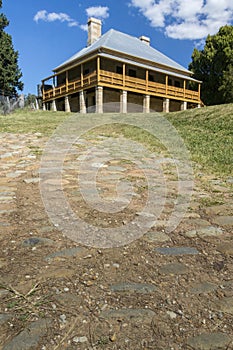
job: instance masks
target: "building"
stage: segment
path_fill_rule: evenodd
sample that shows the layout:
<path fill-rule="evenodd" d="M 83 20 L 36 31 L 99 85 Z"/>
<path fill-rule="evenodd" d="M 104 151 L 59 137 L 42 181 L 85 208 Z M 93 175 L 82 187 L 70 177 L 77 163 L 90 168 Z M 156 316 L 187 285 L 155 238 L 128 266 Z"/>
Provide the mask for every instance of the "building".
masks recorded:
<path fill-rule="evenodd" d="M 150 46 L 150 38 L 143 36 L 137 38 L 112 29 L 101 35 L 101 21 L 92 17 L 88 21 L 88 39 L 87 46 L 69 59 L 53 70 L 54 74 L 42 80 L 42 100 L 44 109 L 85 113 L 90 112 L 118 112 L 127 113 L 137 106 L 137 112 L 163 111 L 165 112 L 182 110 L 201 106 L 200 92 L 201 82 L 192 78 L 192 73 L 182 66 Z"/>

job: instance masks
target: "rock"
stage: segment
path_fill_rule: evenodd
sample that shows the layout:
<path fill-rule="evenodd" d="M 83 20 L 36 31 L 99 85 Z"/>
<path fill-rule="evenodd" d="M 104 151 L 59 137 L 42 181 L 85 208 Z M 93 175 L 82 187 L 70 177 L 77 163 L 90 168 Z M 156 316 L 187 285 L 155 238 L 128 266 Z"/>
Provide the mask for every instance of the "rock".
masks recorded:
<path fill-rule="evenodd" d="M 206 208 L 205 209 L 206 214 L 210 216 L 216 216 L 218 215 L 222 216 L 227 215 L 231 215 L 233 211 L 233 206 L 228 203 L 228 204 L 217 205 Z"/>
<path fill-rule="evenodd" d="M 214 223 L 222 227 L 227 228 L 232 228 L 233 226 L 233 216 L 216 216 L 213 220 Z"/>
<path fill-rule="evenodd" d="M 101 312 L 100 317 L 100 318 L 109 319 L 119 319 L 117 320 L 126 319 L 140 319 L 151 322 L 151 319 L 155 316 L 155 312 L 149 309 L 120 309 L 118 310 L 110 310 Z"/>
<path fill-rule="evenodd" d="M 189 247 L 163 247 L 161 248 L 155 248 L 154 250 L 159 253 L 165 255 L 175 255 L 173 256 L 182 255 L 192 255 L 199 254 L 199 253 L 195 248 Z"/>
<path fill-rule="evenodd" d="M 192 230 L 184 233 L 184 236 L 191 238 L 194 237 L 212 237 L 218 236 L 222 234 L 223 234 L 223 232 L 221 228 L 213 226 L 208 226 L 210 227 L 206 227 L 195 230 Z"/>
<path fill-rule="evenodd" d="M 88 341 L 87 337 L 86 336 L 78 337 L 77 336 L 73 338 L 73 342 L 78 343 L 84 343 Z"/>
<path fill-rule="evenodd" d="M 80 255 L 84 253 L 85 251 L 85 249 L 81 247 L 74 247 L 76 248 L 72 248 L 66 249 L 56 252 L 50 254 L 44 259 L 49 260 L 56 258 L 62 257 L 64 258 L 68 257 L 72 257 Z"/>
<path fill-rule="evenodd" d="M 51 266 L 47 269 L 43 269 L 41 273 L 39 275 L 39 279 L 45 280 L 51 278 L 56 278 L 54 279 L 61 278 L 67 278 L 71 277 L 75 274 L 75 270 L 69 269 L 71 268 L 67 269 L 63 268 L 63 269 Z"/>
<path fill-rule="evenodd" d="M 35 237 L 31 237 L 23 241 L 23 246 L 32 247 L 30 246 L 43 245 L 53 245 L 56 243 L 52 240 L 47 238 Z"/>
<path fill-rule="evenodd" d="M 174 312 L 172 311 L 168 311 L 166 312 L 168 316 L 172 319 L 175 319 L 177 316 L 178 315 Z"/>
<path fill-rule="evenodd" d="M 217 333 L 204 333 L 194 337 L 188 339 L 187 344 L 191 347 L 196 350 L 221 350 L 219 349 L 225 350 L 229 344 L 231 340 L 229 336 L 227 334 L 219 332 L 215 332 Z"/>
<path fill-rule="evenodd" d="M 197 218 L 192 218 L 188 219 L 185 219 L 184 221 L 184 225 L 188 227 L 190 227 L 190 226 L 195 229 L 200 229 L 198 228 L 206 227 L 211 225 L 209 221 Z"/>
<path fill-rule="evenodd" d="M 157 290 L 156 286 L 147 284 L 134 283 L 130 283 L 126 282 L 127 283 L 121 283 L 112 285 L 110 288 L 113 292 L 125 292 L 138 293 L 142 294 L 151 293 Z"/>
<path fill-rule="evenodd" d="M 32 184 L 39 183 L 40 179 L 39 176 L 38 178 L 34 178 L 24 179 L 23 181 L 27 184 Z"/>
<path fill-rule="evenodd" d="M 233 255 L 233 241 L 228 241 L 230 242 L 225 242 L 218 245 L 216 249 L 222 253 L 228 255 Z"/>
<path fill-rule="evenodd" d="M 0 325 L 2 325 L 8 321 L 12 318 L 12 315 L 8 314 L 0 314 Z"/>
<path fill-rule="evenodd" d="M 218 286 L 212 283 L 206 282 L 202 282 L 204 283 L 199 283 L 193 286 L 190 291 L 192 292 L 190 293 L 196 294 L 200 294 L 209 293 L 216 290 L 218 287 Z"/>
<path fill-rule="evenodd" d="M 222 312 L 226 313 L 231 314 L 233 315 L 233 297 L 225 297 L 221 299 L 214 303 L 214 309 L 215 309 Z"/>
<path fill-rule="evenodd" d="M 51 321 L 47 319 L 38 319 L 40 320 L 30 323 L 28 326 L 9 342 L 3 346 L 2 350 L 27 350 L 36 349 L 39 345 L 39 343 L 41 339 L 47 332 L 47 330 L 51 323 Z"/>
<path fill-rule="evenodd" d="M 149 232 L 143 236 L 144 240 L 151 243 L 162 242 L 170 241 L 170 237 L 166 234 L 162 232 Z"/>
<path fill-rule="evenodd" d="M 189 270 L 187 266 L 181 263 L 170 263 L 163 266 L 159 269 L 159 273 L 162 274 L 167 274 L 176 275 L 185 274 L 189 272 Z"/>

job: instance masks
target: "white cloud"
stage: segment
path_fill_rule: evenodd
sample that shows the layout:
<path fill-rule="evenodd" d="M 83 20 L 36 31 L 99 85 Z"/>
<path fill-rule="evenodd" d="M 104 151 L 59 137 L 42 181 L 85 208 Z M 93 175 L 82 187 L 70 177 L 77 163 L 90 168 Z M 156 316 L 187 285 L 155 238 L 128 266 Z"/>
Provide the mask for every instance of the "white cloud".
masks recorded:
<path fill-rule="evenodd" d="M 90 7 L 86 9 L 87 16 L 89 17 L 93 17 L 101 19 L 105 19 L 109 17 L 109 8 L 104 6 L 97 6 L 95 7 Z"/>
<path fill-rule="evenodd" d="M 171 38 L 180 39 L 188 39 L 192 40 L 205 38 L 209 34 L 215 34 L 221 26 L 233 23 L 233 0 L 190 0 L 192 1 L 184 0 L 131 0 L 131 6 L 138 8 L 141 13 L 147 18 L 153 27 L 164 28 L 165 34 Z"/>
<path fill-rule="evenodd" d="M 71 27 L 78 26 L 78 22 L 71 18 L 68 14 L 64 13 L 54 13 L 56 12 L 49 13 L 45 10 L 40 10 L 42 11 L 38 11 L 34 17 L 34 21 L 38 22 L 40 20 L 47 22 L 55 22 L 53 21 L 67 22 L 68 26 Z"/>
<path fill-rule="evenodd" d="M 87 24 L 84 24 L 80 25 L 80 28 L 85 31 L 87 32 L 88 30 L 88 25 Z"/>

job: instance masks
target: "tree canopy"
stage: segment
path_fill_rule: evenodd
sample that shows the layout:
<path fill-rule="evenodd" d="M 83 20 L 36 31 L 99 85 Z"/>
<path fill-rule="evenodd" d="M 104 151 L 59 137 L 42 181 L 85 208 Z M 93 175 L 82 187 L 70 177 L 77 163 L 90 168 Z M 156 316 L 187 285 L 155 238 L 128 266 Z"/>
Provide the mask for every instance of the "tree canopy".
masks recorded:
<path fill-rule="evenodd" d="M 202 87 L 201 98 L 206 105 L 213 105 L 233 102 L 233 26 L 227 25 L 220 28 L 217 34 L 213 35 L 208 35 L 203 50 L 194 49 L 192 56 L 192 61 L 189 66 L 189 69 L 194 72 L 194 78 L 203 81 Z"/>
<path fill-rule="evenodd" d="M 13 45 L 11 36 L 5 32 L 5 28 L 8 26 L 9 22 L 4 14 L 0 13 L 0 94 L 9 95 L 15 95 L 17 92 L 17 90 L 23 90 L 23 84 L 21 80 L 22 76 L 21 71 L 18 66 L 18 51 L 15 51 Z M 0 0 L 0 9 L 2 6 L 2 0 Z"/>

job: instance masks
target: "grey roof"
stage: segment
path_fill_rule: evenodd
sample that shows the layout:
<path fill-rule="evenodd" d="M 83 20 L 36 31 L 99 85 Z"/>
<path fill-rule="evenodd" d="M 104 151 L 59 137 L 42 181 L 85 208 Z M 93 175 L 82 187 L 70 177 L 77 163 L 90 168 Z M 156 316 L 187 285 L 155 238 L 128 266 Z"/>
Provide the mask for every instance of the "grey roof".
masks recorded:
<path fill-rule="evenodd" d="M 192 73 L 179 64 L 157 50 L 150 46 L 145 43 L 138 38 L 129 35 L 115 30 L 111 29 L 103 35 L 91 45 L 85 48 L 78 52 L 53 70 L 56 71 L 60 69 L 64 66 L 84 57 L 85 56 L 93 52 L 102 48 L 113 50 L 113 51 L 129 55 L 138 58 L 153 62 L 165 66 L 182 71 L 182 72 L 188 74 Z"/>

